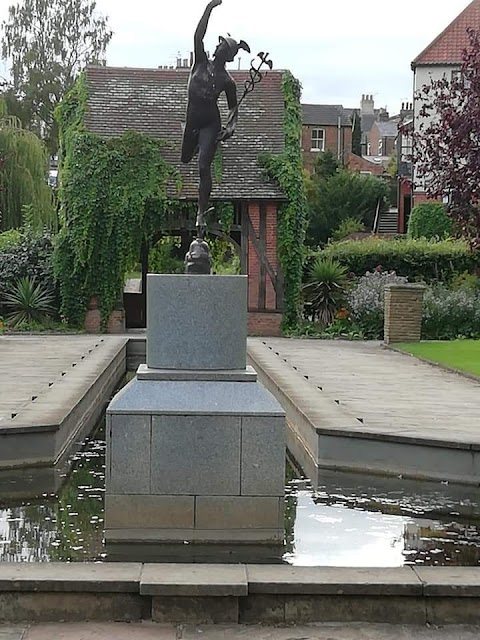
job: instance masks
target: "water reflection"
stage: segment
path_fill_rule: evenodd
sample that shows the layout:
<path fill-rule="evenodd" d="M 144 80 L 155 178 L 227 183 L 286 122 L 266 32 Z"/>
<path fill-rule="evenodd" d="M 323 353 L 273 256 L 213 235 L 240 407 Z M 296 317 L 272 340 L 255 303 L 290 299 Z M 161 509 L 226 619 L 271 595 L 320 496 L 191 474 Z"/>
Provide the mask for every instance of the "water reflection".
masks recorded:
<path fill-rule="evenodd" d="M 324 471 L 319 486 L 314 490 L 306 480 L 297 477 L 292 466 L 287 467 L 285 561 L 297 565 L 394 567 L 409 564 L 434 565 L 480 565 L 480 510 L 478 489 L 380 478 Z M 65 475 L 63 488 L 56 494 L 42 494 L 23 502 L 8 500 L 12 479 L 4 485 L 0 482 L 0 561 L 14 562 L 79 561 L 107 559 L 103 539 L 103 523 L 105 480 L 105 441 L 103 425 L 93 439 L 86 440 L 81 451 L 72 457 L 70 471 Z"/>
<path fill-rule="evenodd" d="M 44 494 L 31 501 L 16 505 L 11 503 L 2 504 L 0 486 L 0 561 L 21 562 L 72 561 L 98 560 L 104 558 L 103 537 L 103 523 L 105 480 L 105 450 L 104 431 L 100 430 L 97 437 L 92 440 L 86 439 L 84 450 L 72 457 L 72 468 L 67 481 L 58 494 Z"/>
<path fill-rule="evenodd" d="M 377 487 L 370 487 L 370 495 L 366 494 L 359 485 L 366 481 L 364 477 L 356 477 L 357 496 L 349 485 L 351 477 L 346 474 L 329 473 L 328 484 L 322 486 L 316 491 L 304 480 L 291 480 L 287 486 L 287 505 L 296 512 L 285 560 L 292 564 L 302 566 L 329 566 L 396 567 L 410 564 L 427 565 L 480 565 L 480 519 L 477 502 L 466 495 L 460 502 L 454 502 L 452 496 L 445 496 L 442 491 L 408 496 L 397 489 L 390 492 L 378 492 Z M 467 509 L 471 520 L 466 523 L 457 509 Z M 431 519 L 425 516 L 433 512 L 441 515 L 441 519 Z M 338 486 L 338 479 L 345 480 L 347 487 Z M 463 487 L 462 491 L 467 494 L 476 490 Z"/>

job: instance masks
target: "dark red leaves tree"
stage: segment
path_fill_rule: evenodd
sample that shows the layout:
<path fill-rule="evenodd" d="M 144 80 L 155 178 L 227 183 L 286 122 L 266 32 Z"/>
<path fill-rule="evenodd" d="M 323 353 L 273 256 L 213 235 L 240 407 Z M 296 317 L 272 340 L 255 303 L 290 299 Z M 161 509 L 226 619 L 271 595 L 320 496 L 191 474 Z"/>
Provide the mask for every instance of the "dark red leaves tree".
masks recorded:
<path fill-rule="evenodd" d="M 420 111 L 420 124 L 414 135 L 414 146 L 413 159 L 416 169 L 415 181 L 423 181 L 427 196 L 434 198 L 448 198 L 448 211 L 459 233 L 468 240 L 473 248 L 480 248 L 480 30 L 468 29 L 470 43 L 468 49 L 464 50 L 461 71 L 449 78 L 432 81 L 431 85 L 424 86 L 419 97 L 424 103 Z"/>

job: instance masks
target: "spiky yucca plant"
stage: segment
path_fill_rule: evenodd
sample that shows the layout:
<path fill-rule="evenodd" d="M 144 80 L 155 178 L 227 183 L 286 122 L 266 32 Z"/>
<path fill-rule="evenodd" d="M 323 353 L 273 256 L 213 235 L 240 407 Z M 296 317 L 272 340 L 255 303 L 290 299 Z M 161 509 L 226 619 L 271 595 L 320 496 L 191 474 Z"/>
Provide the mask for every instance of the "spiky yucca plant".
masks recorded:
<path fill-rule="evenodd" d="M 348 286 L 348 276 L 346 268 L 336 261 L 330 258 L 323 258 L 319 256 L 312 265 L 307 282 L 303 288 L 306 316 L 313 321 L 317 321 L 326 326 L 332 323 L 335 318 L 336 314 L 344 305 L 346 301 L 346 294 Z"/>
<path fill-rule="evenodd" d="M 8 292 L 3 295 L 2 304 L 13 310 L 7 316 L 7 320 L 14 328 L 24 323 L 37 322 L 41 322 L 49 315 L 55 312 L 52 305 L 53 299 L 53 294 L 46 288 L 36 281 L 36 277 L 24 277 L 17 281 L 14 287 Z"/>

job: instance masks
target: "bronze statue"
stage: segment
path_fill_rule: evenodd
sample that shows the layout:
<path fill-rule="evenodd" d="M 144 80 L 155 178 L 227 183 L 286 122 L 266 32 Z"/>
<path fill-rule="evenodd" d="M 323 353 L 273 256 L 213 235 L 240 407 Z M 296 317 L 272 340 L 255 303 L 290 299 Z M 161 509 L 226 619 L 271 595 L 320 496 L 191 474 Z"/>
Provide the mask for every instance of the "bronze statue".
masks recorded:
<path fill-rule="evenodd" d="M 208 275 L 211 271 L 212 262 L 210 257 L 208 244 L 201 238 L 197 238 L 191 243 L 189 251 L 186 255 L 185 260 L 185 272 L 191 274 Z"/>
<path fill-rule="evenodd" d="M 250 48 L 243 40 L 238 43 L 231 37 L 220 37 L 212 61 L 207 57 L 203 42 L 212 10 L 222 4 L 222 0 L 211 0 L 207 6 L 195 32 L 194 47 L 194 62 L 190 75 L 188 87 L 188 101 L 181 157 L 182 163 L 189 163 L 198 152 L 199 178 L 200 179 L 197 218 L 196 222 L 198 238 L 203 239 L 206 226 L 206 214 L 212 188 L 212 164 L 219 141 L 228 140 L 234 133 L 238 115 L 237 85 L 224 66 L 234 60 L 240 48 L 250 53 Z M 226 94 L 229 110 L 227 124 L 222 128 L 220 113 L 216 103 L 222 91 Z"/>

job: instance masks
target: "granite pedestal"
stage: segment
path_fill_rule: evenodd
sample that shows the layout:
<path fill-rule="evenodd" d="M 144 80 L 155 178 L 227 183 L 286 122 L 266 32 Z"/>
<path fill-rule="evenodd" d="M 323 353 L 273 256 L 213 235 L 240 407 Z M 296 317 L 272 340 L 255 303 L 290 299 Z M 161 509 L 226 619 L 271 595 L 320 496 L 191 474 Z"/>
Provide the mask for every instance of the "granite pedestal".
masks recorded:
<path fill-rule="evenodd" d="M 189 544 L 190 559 L 194 548 L 226 545 L 282 547 L 284 537 L 285 415 L 279 403 L 257 380 L 256 371 L 246 365 L 247 278 L 242 276 L 148 275 L 147 363 L 140 367 L 135 378 L 114 397 L 107 410 L 106 541 L 123 546 L 133 543 L 159 545 L 167 555 L 173 546 Z"/>

